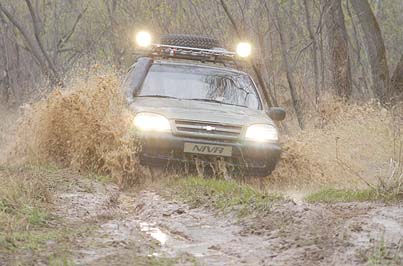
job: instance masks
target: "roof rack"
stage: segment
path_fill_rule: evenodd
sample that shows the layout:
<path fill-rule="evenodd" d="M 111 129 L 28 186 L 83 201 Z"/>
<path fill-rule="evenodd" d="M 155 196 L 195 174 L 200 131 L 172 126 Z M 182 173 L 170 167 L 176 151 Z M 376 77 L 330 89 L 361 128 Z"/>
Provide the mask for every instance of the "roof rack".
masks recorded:
<path fill-rule="evenodd" d="M 172 58 L 178 58 L 183 59 L 196 60 L 204 62 L 212 62 L 221 63 L 230 62 L 234 63 L 240 59 L 237 57 L 235 52 L 231 52 L 226 50 L 222 48 L 206 49 L 178 46 L 158 44 L 153 44 L 149 50 L 147 50 L 149 56 L 153 57 Z"/>

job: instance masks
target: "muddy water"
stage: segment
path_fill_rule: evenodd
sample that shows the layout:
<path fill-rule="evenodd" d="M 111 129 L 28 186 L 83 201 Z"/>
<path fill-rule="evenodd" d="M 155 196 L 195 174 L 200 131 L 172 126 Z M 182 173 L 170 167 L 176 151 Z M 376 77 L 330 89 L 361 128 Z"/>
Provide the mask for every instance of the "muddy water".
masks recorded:
<path fill-rule="evenodd" d="M 342 204 L 338 206 L 333 206 L 334 210 L 329 206 L 321 205 L 285 203 L 275 208 L 273 216 L 259 221 L 254 219 L 238 222 L 236 218 L 230 216 L 222 217 L 214 215 L 211 211 L 199 208 L 193 209 L 183 203 L 167 201 L 153 191 L 145 191 L 140 194 L 137 202 L 138 217 L 153 224 L 151 228 L 153 232 L 160 232 L 157 236 L 163 235 L 162 251 L 174 256 L 183 253 L 189 253 L 196 257 L 205 265 L 360 265 L 365 262 L 356 255 L 367 249 L 371 242 L 380 239 L 382 232 L 387 245 L 397 246 L 403 238 L 403 208 L 393 207 L 382 206 L 374 207 L 369 204 Z"/>
<path fill-rule="evenodd" d="M 172 256 L 177 256 L 184 253 L 191 254 L 202 262 L 207 265 L 236 265 L 242 263 L 248 264 L 257 263 L 259 258 L 256 253 L 265 248 L 263 239 L 259 236 L 253 235 L 245 236 L 241 236 L 242 227 L 234 223 L 234 219 L 217 217 L 208 210 L 198 209 L 192 209 L 184 203 L 166 201 L 153 191 L 144 191 L 139 196 L 139 201 L 137 206 L 139 218 L 153 224 L 146 232 L 157 239 L 163 234 L 161 245 L 161 251 Z M 256 248 L 256 243 L 264 244 Z M 155 232 L 162 232 L 156 235 Z"/>
<path fill-rule="evenodd" d="M 139 257 L 146 258 L 178 258 L 176 265 L 192 265 L 196 261 L 201 265 L 363 265 L 367 263 L 363 255 L 371 251 L 378 240 L 383 240 L 386 247 L 398 254 L 403 242 L 403 208 L 399 206 L 388 206 L 370 203 L 357 203 L 326 205 L 288 202 L 279 204 L 273 208 L 271 215 L 264 217 L 239 220 L 233 215 L 217 215 L 214 211 L 203 208 L 194 208 L 184 203 L 163 198 L 157 191 L 145 190 L 135 196 L 121 192 L 113 185 L 104 185 L 91 181 L 80 179 L 66 191 L 60 192 L 56 200 L 56 214 L 73 226 L 91 225 L 93 229 L 75 240 L 73 255 L 75 265 L 148 265 L 138 261 Z"/>

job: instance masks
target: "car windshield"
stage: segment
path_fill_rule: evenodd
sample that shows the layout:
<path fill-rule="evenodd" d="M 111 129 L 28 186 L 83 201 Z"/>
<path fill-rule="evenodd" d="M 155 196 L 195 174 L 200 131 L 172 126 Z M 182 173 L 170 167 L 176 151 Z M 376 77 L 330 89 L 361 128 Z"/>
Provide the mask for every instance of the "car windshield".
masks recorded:
<path fill-rule="evenodd" d="M 242 106 L 255 109 L 260 109 L 260 102 L 254 85 L 250 77 L 244 74 L 235 72 L 211 68 L 196 66 L 182 65 L 154 64 L 150 69 L 141 89 L 137 96 L 143 97 L 150 96 L 185 99 L 189 100 L 213 102 L 223 104 Z"/>

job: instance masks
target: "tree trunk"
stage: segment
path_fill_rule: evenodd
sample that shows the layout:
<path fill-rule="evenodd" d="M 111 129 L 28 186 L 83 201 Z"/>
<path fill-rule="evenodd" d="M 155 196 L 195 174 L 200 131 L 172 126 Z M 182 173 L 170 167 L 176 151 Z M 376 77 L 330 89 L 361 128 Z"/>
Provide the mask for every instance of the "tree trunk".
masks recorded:
<path fill-rule="evenodd" d="M 348 38 L 344 20 L 344 16 L 341 4 L 341 0 L 331 0 L 331 2 L 328 10 L 326 22 L 328 30 L 328 38 L 331 63 L 332 80 L 333 86 L 336 90 L 337 95 L 345 99 L 349 99 L 352 92 L 352 82 L 351 71 L 348 47 Z"/>
<path fill-rule="evenodd" d="M 379 100 L 383 104 L 389 100 L 389 71 L 387 62 L 385 46 L 380 28 L 376 18 L 367 0 L 353 0 L 351 3 L 356 13 L 361 26 L 363 30 L 368 48 L 368 56 L 371 69 L 374 93 Z"/>
<path fill-rule="evenodd" d="M 356 48 L 352 47 L 356 55 L 356 60 L 359 67 L 359 69 L 356 69 L 357 72 L 360 71 L 359 84 L 358 82 L 357 90 L 361 96 L 365 96 L 370 95 L 370 90 L 368 86 L 368 82 L 367 77 L 366 70 L 363 63 L 361 59 L 361 49 L 357 28 L 352 15 L 351 9 L 349 4 L 347 4 L 347 12 L 351 20 L 352 30 L 352 35 L 355 47 Z"/>
<path fill-rule="evenodd" d="M 0 46 L 3 54 L 4 69 L 2 72 L 0 69 L 0 94 L 1 98 L 6 104 L 9 102 L 10 96 L 10 89 L 11 85 L 9 71 L 9 52 L 7 48 L 6 35 L 7 37 L 8 31 L 8 27 L 5 21 L 1 15 L 0 16 L 0 25 L 2 25 L 2 28 L 0 29 L 2 45 Z"/>
<path fill-rule="evenodd" d="M 304 4 L 306 20 L 306 24 L 312 44 L 312 56 L 313 62 L 312 62 L 314 70 L 315 88 L 315 103 L 318 104 L 319 100 L 320 93 L 319 88 L 319 71 L 318 58 L 317 54 L 318 48 L 317 40 L 314 33 L 311 18 L 311 16 L 307 0 L 303 0 Z"/>
<path fill-rule="evenodd" d="M 293 106 L 296 114 L 299 126 L 302 129 L 304 129 L 304 123 L 302 106 L 297 93 L 294 77 L 292 72 L 287 53 L 287 43 L 284 34 L 285 30 L 284 27 L 283 22 L 279 13 L 279 9 L 277 1 L 274 1 L 274 16 L 277 22 L 277 27 L 279 35 L 280 41 L 282 58 L 284 66 L 286 70 L 286 74 Z M 269 10 L 266 5 L 267 12 Z"/>
<path fill-rule="evenodd" d="M 53 78 L 51 79 L 54 84 L 54 85 L 58 85 L 63 86 L 63 83 L 57 70 L 56 67 L 45 49 L 42 43 L 42 41 L 40 37 L 39 27 L 39 23 L 35 12 L 31 2 L 29 1 L 31 0 L 25 0 L 27 6 L 32 19 L 34 34 L 35 39 L 40 50 L 47 63 L 48 68 L 52 74 L 51 77 Z"/>
<path fill-rule="evenodd" d="M 251 62 L 252 68 L 256 76 L 262 92 L 266 104 L 270 107 L 274 106 L 273 105 L 269 95 L 269 89 L 267 88 L 262 76 L 261 72 L 255 62 Z M 220 0 L 221 7 L 223 8 L 225 13 L 227 17 L 230 21 L 232 26 L 236 33 L 238 38 L 240 39 L 242 38 L 242 34 L 239 28 L 229 10 L 224 0 Z"/>
<path fill-rule="evenodd" d="M 403 94 L 403 54 L 402 54 L 398 63 L 394 71 L 391 81 L 391 94 L 393 95 L 402 96 Z"/>
<path fill-rule="evenodd" d="M 15 16 L 14 16 L 3 6 L 0 1 L 0 10 L 11 23 L 18 31 L 22 36 L 29 51 L 36 60 L 41 69 L 49 79 L 54 85 L 61 85 L 63 84 L 60 78 L 58 73 L 49 58 L 39 38 L 39 34 L 36 23 L 36 19 L 35 14 L 32 18 L 33 20 L 34 32 L 36 43 L 31 38 L 27 29 L 22 26 Z M 29 6 L 31 14 L 32 16 L 33 9 L 31 10 L 32 6 Z M 29 5 L 31 3 L 28 1 L 25 2 Z M 45 60 L 42 58 L 45 57 Z M 48 66 L 47 61 L 49 64 Z"/>

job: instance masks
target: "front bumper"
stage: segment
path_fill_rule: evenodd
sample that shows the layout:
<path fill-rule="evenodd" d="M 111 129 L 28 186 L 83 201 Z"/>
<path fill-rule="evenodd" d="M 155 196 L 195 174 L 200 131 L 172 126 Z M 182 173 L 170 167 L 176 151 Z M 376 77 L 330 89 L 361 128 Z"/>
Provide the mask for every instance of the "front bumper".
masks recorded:
<path fill-rule="evenodd" d="M 232 146 L 232 157 L 220 157 L 230 164 L 244 168 L 257 169 L 264 171 L 271 172 L 274 168 L 280 157 L 281 153 L 281 149 L 278 143 L 241 142 L 225 141 L 186 137 L 180 136 L 176 136 L 171 133 L 149 132 L 139 135 L 139 137 L 142 148 L 140 159 L 142 165 L 162 166 L 170 162 L 189 162 L 197 158 L 204 160 L 214 160 L 219 156 L 211 155 L 203 155 L 184 152 L 184 143 L 190 143 L 205 144 L 225 146 Z"/>

